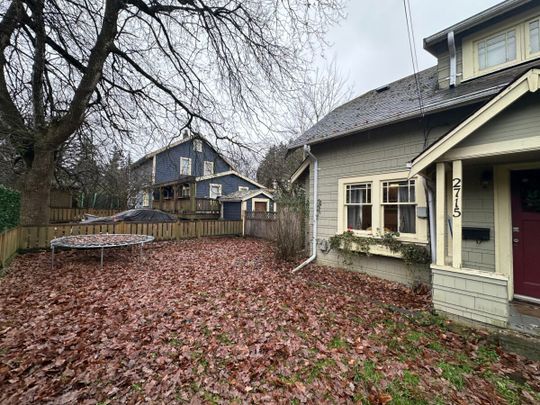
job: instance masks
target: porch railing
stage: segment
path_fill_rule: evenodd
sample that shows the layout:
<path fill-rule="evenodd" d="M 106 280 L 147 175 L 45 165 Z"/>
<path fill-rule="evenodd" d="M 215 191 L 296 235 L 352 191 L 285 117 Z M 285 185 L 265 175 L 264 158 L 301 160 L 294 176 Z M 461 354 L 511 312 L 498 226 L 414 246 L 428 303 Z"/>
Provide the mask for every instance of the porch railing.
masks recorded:
<path fill-rule="evenodd" d="M 156 209 L 160 209 L 167 212 L 174 213 L 204 213 L 219 214 L 221 206 L 219 201 L 214 199 L 199 198 L 195 199 L 195 212 L 193 212 L 191 198 L 180 198 L 176 199 L 170 198 L 172 199 L 164 199 L 160 201 L 153 200 L 152 207 Z"/>

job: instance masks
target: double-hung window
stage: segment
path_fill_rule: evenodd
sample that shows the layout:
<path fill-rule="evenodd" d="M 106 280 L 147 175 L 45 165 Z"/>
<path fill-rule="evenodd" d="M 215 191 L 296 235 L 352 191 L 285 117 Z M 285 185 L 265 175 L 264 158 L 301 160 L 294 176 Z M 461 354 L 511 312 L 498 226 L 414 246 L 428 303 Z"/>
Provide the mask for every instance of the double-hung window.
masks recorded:
<path fill-rule="evenodd" d="M 371 183 L 359 183 L 357 184 L 350 184 L 346 185 L 345 194 L 346 192 L 345 200 L 347 224 L 347 230 L 371 230 L 372 222 Z"/>
<path fill-rule="evenodd" d="M 180 175 L 191 175 L 191 158 L 180 157 Z"/>
<path fill-rule="evenodd" d="M 478 66 L 479 70 L 483 70 L 497 66 L 515 60 L 517 56 L 516 35 L 516 29 L 510 29 L 510 30 L 499 33 L 483 40 L 478 41 L 477 44 Z"/>
<path fill-rule="evenodd" d="M 415 180 L 400 180 L 396 181 L 382 181 L 382 188 L 383 223 L 385 232 L 395 232 L 411 234 L 416 233 L 416 187 Z"/>
<path fill-rule="evenodd" d="M 534 54 L 540 52 L 540 18 L 532 21 L 528 23 L 529 33 L 529 53 Z"/>
<path fill-rule="evenodd" d="M 190 187 L 189 185 L 183 185 L 181 189 L 181 196 L 185 198 L 190 197 L 191 192 Z"/>
<path fill-rule="evenodd" d="M 203 175 L 205 176 L 214 174 L 214 162 L 210 161 L 204 161 Z"/>
<path fill-rule="evenodd" d="M 220 184 L 210 184 L 209 187 L 209 198 L 214 199 L 222 195 L 222 185 Z"/>

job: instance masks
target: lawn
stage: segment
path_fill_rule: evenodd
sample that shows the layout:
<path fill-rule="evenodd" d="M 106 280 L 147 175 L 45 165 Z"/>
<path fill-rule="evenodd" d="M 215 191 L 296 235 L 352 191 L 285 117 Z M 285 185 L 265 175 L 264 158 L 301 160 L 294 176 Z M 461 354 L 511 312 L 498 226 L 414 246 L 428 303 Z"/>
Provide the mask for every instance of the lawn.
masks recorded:
<path fill-rule="evenodd" d="M 49 253 L 26 254 L 15 259 L 8 273 L 0 279 L 0 403 L 52 402 L 57 403 L 231 403 L 304 403 L 380 403 L 403 404 L 440 403 L 532 403 L 540 401 L 540 365 L 503 352 L 490 344 L 487 335 L 465 330 L 458 335 L 447 321 L 430 313 L 429 296 L 417 294 L 401 286 L 359 274 L 314 265 L 295 275 L 289 274 L 293 264 L 276 261 L 271 244 L 263 241 L 235 238 L 215 238 L 172 243 L 156 243 L 149 246 L 144 267 L 130 260 L 129 250 L 106 256 L 103 271 L 96 256 L 67 252 L 60 253 L 55 271 L 50 269 Z"/>

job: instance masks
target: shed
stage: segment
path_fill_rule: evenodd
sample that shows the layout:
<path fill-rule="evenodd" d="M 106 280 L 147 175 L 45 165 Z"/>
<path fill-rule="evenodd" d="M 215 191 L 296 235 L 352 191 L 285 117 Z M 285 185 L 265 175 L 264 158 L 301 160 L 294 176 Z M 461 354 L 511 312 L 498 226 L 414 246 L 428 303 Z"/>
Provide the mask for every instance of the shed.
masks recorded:
<path fill-rule="evenodd" d="M 219 198 L 222 204 L 221 218 L 227 220 L 239 220 L 242 218 L 243 212 L 275 212 L 277 206 L 274 200 L 273 194 L 266 190 L 259 190 L 240 190 Z"/>

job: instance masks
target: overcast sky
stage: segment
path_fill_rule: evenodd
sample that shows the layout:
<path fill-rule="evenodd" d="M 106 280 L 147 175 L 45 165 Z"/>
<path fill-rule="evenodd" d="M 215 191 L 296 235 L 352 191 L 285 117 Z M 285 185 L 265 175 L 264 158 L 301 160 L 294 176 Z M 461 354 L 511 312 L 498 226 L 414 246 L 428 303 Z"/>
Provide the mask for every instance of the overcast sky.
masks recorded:
<path fill-rule="evenodd" d="M 332 44 L 326 55 L 327 60 L 334 57 L 341 72 L 353 86 L 355 96 L 413 73 L 409 49 L 405 16 L 402 0 L 349 0 L 347 7 L 347 18 L 329 32 L 326 39 Z M 423 49 L 423 38 L 435 33 L 496 4 L 502 0 L 410 0 L 412 12 L 417 52 L 420 69 L 428 68 L 436 63 L 436 59 Z"/>

